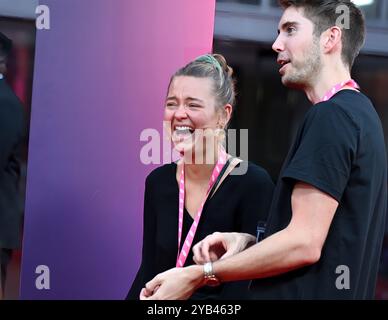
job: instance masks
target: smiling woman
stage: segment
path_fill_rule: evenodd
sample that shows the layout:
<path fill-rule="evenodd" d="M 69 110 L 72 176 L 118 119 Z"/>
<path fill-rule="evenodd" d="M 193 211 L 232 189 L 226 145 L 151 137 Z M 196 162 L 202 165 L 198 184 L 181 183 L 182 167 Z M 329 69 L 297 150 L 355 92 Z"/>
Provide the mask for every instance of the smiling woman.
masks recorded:
<path fill-rule="evenodd" d="M 175 77 L 170 86 L 165 111 L 165 115 L 164 120 L 171 125 L 172 140 L 176 149 L 182 154 L 187 154 L 191 151 L 194 158 L 193 160 L 195 164 L 195 154 L 199 154 L 202 150 L 202 143 L 197 143 L 200 136 L 203 137 L 204 130 L 217 127 L 221 128 L 221 121 L 227 121 L 231 113 L 231 105 L 226 105 L 224 111 L 224 115 L 217 111 L 215 103 L 215 99 L 212 93 L 212 81 L 208 78 L 199 78 L 183 76 Z M 197 149 L 193 148 L 197 145 Z"/>
<path fill-rule="evenodd" d="M 177 71 L 171 79 L 168 92 L 164 119 L 171 126 L 172 140 L 178 152 L 184 155 L 186 163 L 203 164 L 203 157 L 206 156 L 206 164 L 213 164 L 217 158 L 220 145 L 223 139 L 223 132 L 231 118 L 235 97 L 234 81 L 232 77 L 233 71 L 227 64 L 224 58 L 220 55 L 203 55 L 185 67 Z"/>
<path fill-rule="evenodd" d="M 248 162 L 248 169 L 244 175 L 235 174 L 242 161 L 227 154 L 224 145 L 224 132 L 231 118 L 235 98 L 234 81 L 232 77 L 232 70 L 227 64 L 223 56 L 206 54 L 200 57 L 177 71 L 172 77 L 169 85 L 165 106 L 164 120 L 175 148 L 182 157 L 178 162 L 165 165 L 156 169 L 146 178 L 142 262 L 127 299 L 138 299 L 140 294 L 145 294 L 143 287 L 157 274 L 174 267 L 183 267 L 194 263 L 191 248 L 208 235 L 218 231 L 241 232 L 250 234 L 254 242 L 257 223 L 265 221 L 272 197 L 273 183 L 265 170 Z M 237 282 L 215 287 L 207 287 L 200 290 L 191 297 L 194 299 L 221 299 L 226 298 L 243 299 L 248 298 L 247 282 Z"/>

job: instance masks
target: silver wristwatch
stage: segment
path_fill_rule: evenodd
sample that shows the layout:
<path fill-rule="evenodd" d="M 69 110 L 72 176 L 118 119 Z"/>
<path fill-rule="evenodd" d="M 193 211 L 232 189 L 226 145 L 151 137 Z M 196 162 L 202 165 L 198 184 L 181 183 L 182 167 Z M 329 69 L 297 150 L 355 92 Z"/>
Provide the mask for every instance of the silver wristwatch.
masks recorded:
<path fill-rule="evenodd" d="M 217 278 L 213 272 L 213 267 L 212 262 L 208 262 L 203 265 L 204 280 L 206 285 L 211 286 L 218 286 L 220 283 L 219 279 Z"/>

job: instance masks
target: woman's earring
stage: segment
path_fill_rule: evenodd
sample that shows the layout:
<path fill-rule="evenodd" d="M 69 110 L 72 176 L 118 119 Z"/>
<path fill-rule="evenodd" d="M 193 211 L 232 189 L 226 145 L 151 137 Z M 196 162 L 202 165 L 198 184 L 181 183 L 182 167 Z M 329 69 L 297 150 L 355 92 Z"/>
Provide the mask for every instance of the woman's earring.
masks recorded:
<path fill-rule="evenodd" d="M 219 140 L 219 141 L 223 141 L 225 139 L 226 135 L 225 131 L 224 126 L 222 126 L 220 125 L 218 129 L 217 127 L 217 136 Z"/>
<path fill-rule="evenodd" d="M 218 128 L 223 130 L 224 128 L 224 123 L 222 122 L 218 122 L 217 126 Z"/>

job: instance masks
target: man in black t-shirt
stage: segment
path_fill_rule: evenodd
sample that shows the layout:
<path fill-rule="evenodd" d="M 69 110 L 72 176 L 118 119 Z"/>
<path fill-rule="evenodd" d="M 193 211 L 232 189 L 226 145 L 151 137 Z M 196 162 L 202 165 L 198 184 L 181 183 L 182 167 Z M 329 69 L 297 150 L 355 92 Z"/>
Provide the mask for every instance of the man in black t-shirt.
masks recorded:
<path fill-rule="evenodd" d="M 387 198 L 387 161 L 382 126 L 370 100 L 357 90 L 357 84 L 351 80 L 350 69 L 364 42 L 365 34 L 365 24 L 363 14 L 351 1 L 339 0 L 281 0 L 281 4 L 285 10 L 279 24 L 279 35 L 272 47 L 278 54 L 278 60 L 283 84 L 292 88 L 303 90 L 314 105 L 307 114 L 282 168 L 273 200 L 265 235 L 265 239 L 254 245 L 251 236 L 235 233 L 217 233 L 209 236 L 194 247 L 195 260 L 199 265 L 178 269 L 173 269 L 159 275 L 147 284 L 143 294 L 143 299 L 175 299 L 188 298 L 195 289 L 210 282 L 254 279 L 251 285 L 253 297 L 257 299 L 373 299 L 384 232 Z M 221 256 L 220 260 L 209 264 Z"/>

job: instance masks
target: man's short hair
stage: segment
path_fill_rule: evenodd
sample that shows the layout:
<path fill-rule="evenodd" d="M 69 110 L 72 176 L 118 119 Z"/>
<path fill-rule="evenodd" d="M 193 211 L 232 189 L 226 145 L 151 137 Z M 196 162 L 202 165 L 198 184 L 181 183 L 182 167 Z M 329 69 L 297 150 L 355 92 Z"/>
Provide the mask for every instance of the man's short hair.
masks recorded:
<path fill-rule="evenodd" d="M 349 28 L 344 28 L 340 26 L 342 30 L 342 61 L 351 69 L 355 60 L 364 44 L 365 40 L 365 19 L 363 14 L 359 8 L 350 0 L 279 0 L 281 6 L 285 9 L 292 6 L 296 8 L 302 8 L 304 16 L 314 23 L 314 35 L 319 36 L 329 28 L 336 25 L 338 19 L 343 12 L 337 13 L 336 11 L 339 6 L 347 6 L 349 10 Z"/>

